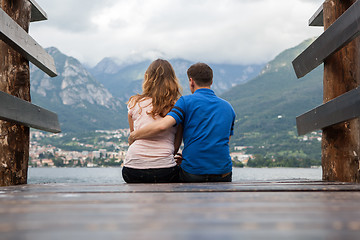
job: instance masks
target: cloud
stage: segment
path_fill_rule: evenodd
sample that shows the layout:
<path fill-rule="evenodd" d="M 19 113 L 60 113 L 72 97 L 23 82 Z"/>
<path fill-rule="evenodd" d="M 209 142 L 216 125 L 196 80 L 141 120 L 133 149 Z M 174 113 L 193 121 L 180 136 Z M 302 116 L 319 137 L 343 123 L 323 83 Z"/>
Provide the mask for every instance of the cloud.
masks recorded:
<path fill-rule="evenodd" d="M 321 4 L 323 0 L 240 0 L 225 0 L 221 1 L 209 0 L 116 0 L 86 0 L 75 1 L 67 0 L 37 0 L 40 6 L 48 13 L 49 21 L 31 24 L 31 33 L 44 47 L 53 46 L 57 47 L 66 54 L 72 55 L 81 61 L 93 65 L 105 57 L 117 57 L 124 60 L 129 59 L 154 58 L 158 57 L 171 58 L 183 58 L 195 61 L 202 61 L 216 63 L 237 63 L 244 64 L 265 62 L 270 60 L 284 49 L 292 47 L 306 39 L 321 34 L 322 28 L 307 27 L 308 20 Z"/>
<path fill-rule="evenodd" d="M 69 32 L 82 32 L 91 30 L 93 26 L 90 21 L 93 15 L 102 9 L 104 5 L 111 5 L 115 1 L 108 0 L 104 0 L 100 1 L 96 0 L 82 0 L 78 1 L 68 0 L 61 0 L 41 1 L 41 0 L 36 2 L 44 9 L 48 16 L 48 21 L 46 21 L 46 25 L 55 28 L 60 31 Z M 35 23 L 40 25 L 41 23 Z"/>

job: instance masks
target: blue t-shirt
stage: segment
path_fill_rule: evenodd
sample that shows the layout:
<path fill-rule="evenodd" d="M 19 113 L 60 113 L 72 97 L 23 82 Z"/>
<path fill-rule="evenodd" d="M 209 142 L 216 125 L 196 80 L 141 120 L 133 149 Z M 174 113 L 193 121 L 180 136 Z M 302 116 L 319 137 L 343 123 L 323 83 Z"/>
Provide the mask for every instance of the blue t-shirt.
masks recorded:
<path fill-rule="evenodd" d="M 176 121 L 177 124 L 183 124 L 184 129 L 183 134 L 184 148 L 182 153 L 183 159 L 181 166 L 186 172 L 193 174 L 224 174 L 232 171 L 232 164 L 229 149 L 229 138 L 233 133 L 233 129 L 235 118 L 235 113 L 231 105 L 226 101 L 216 96 L 211 89 L 202 88 L 195 91 L 193 95 L 182 96 L 176 103 L 174 107 L 168 115 L 172 116 Z"/>

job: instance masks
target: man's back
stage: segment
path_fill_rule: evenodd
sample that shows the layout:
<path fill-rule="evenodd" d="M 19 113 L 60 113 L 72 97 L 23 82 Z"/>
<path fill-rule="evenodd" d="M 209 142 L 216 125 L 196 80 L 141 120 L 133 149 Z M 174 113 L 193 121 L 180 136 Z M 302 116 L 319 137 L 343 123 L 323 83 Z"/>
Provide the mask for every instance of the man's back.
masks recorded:
<path fill-rule="evenodd" d="M 235 114 L 233 109 L 229 103 L 222 99 L 217 97 L 211 89 L 202 88 L 197 90 L 191 95 L 181 97 L 177 102 L 173 110 L 168 114 L 176 119 L 177 124 L 183 124 L 184 128 L 183 137 L 184 144 L 183 157 L 181 168 L 192 174 L 223 174 L 232 171 L 232 165 L 229 153 L 229 138 L 233 133 L 233 126 L 235 118 Z"/>

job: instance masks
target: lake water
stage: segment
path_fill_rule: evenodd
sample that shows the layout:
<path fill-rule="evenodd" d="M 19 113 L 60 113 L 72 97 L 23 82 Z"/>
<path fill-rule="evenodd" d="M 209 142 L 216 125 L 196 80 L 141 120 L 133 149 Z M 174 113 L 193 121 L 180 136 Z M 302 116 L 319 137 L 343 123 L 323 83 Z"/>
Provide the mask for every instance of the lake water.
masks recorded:
<path fill-rule="evenodd" d="M 68 183 L 113 184 L 119 184 L 124 183 L 121 172 L 121 168 L 29 168 L 28 173 L 28 183 L 31 184 L 54 183 Z M 262 181 L 273 181 L 294 180 L 298 181 L 303 180 L 307 180 L 318 181 L 322 179 L 322 168 L 233 168 L 233 182 Z"/>

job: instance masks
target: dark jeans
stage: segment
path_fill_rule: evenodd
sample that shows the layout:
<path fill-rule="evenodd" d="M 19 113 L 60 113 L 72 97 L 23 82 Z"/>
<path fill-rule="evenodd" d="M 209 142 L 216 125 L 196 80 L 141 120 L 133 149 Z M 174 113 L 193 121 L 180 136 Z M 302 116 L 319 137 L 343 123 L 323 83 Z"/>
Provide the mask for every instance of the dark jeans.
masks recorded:
<path fill-rule="evenodd" d="M 125 182 L 130 183 L 172 183 L 177 182 L 179 181 L 178 176 L 179 178 L 179 168 L 180 167 L 177 166 L 169 168 L 149 169 L 136 169 L 125 167 L 123 167 L 122 171 L 122 175 Z"/>
<path fill-rule="evenodd" d="M 232 180 L 232 172 L 230 172 L 226 174 L 213 174 L 197 175 L 189 173 L 180 168 L 179 177 L 180 182 L 231 182 Z"/>

